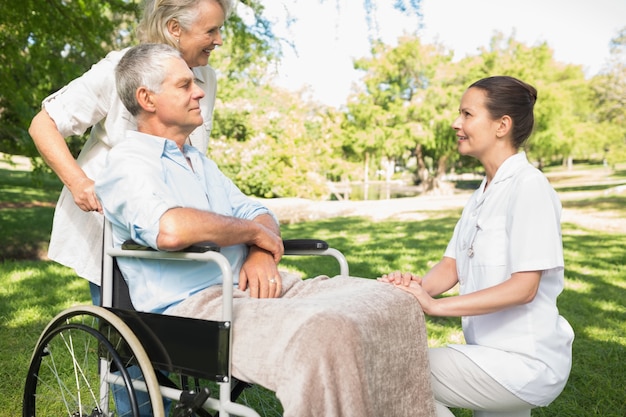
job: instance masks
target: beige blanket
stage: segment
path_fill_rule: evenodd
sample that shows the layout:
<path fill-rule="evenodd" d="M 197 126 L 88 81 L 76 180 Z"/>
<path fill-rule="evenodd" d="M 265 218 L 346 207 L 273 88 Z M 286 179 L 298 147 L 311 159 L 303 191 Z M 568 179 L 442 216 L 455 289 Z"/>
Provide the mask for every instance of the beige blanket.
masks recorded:
<path fill-rule="evenodd" d="M 283 405 L 285 417 L 406 417 L 435 416 L 430 380 L 424 316 L 416 299 L 391 285 L 368 279 L 345 277 L 319 277 L 303 281 L 292 275 L 283 273 L 283 297 L 278 299 L 253 299 L 246 293 L 235 289 L 233 340 L 233 375 L 242 380 L 259 384 L 275 392 Z M 212 287 L 191 297 L 168 313 L 183 316 L 217 320 L 221 313 L 220 301 L 221 287 Z"/>

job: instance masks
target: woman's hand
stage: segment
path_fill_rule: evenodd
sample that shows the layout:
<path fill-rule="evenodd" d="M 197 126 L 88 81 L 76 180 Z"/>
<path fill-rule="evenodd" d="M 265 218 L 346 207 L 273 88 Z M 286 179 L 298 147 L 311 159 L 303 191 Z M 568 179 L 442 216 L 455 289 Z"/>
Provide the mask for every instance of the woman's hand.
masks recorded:
<path fill-rule="evenodd" d="M 409 272 L 394 271 L 387 274 L 381 275 L 383 276 L 377 279 L 382 282 L 385 282 L 397 285 L 409 286 L 412 282 L 416 282 L 419 286 L 423 282 L 421 277 Z"/>
<path fill-rule="evenodd" d="M 102 207 L 100 202 L 96 195 L 94 181 L 87 177 L 84 177 L 68 187 L 68 188 L 72 195 L 77 206 L 82 210 L 87 212 L 90 211 L 96 211 L 102 214 Z"/>
<path fill-rule="evenodd" d="M 422 277 L 421 277 L 409 272 L 395 271 L 378 278 L 378 281 L 389 283 L 402 290 L 413 295 L 417 299 L 425 313 L 430 314 L 431 308 L 436 300 L 428 294 L 428 293 L 422 286 Z"/>
<path fill-rule="evenodd" d="M 413 295 L 417 299 L 421 306 L 424 313 L 432 315 L 433 308 L 436 300 L 427 293 L 421 285 L 422 284 L 415 281 L 410 281 L 408 285 L 399 284 L 395 284 L 396 287 L 400 289 Z"/>

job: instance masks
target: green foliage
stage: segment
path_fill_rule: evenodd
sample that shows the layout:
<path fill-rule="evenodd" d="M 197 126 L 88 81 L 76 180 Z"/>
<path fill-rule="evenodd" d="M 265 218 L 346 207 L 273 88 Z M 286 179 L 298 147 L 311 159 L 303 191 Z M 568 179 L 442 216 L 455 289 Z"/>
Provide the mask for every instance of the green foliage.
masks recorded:
<path fill-rule="evenodd" d="M 46 253 L 55 201 L 58 197 L 62 185 L 56 178 L 46 177 L 37 180 L 27 172 L 14 170 L 0 169 L 0 175 L 3 184 L 0 190 L 0 222 L 2 229 L 0 236 L 0 261 L 7 259 L 32 259 Z"/>
<path fill-rule="evenodd" d="M 39 108 L 42 99 L 85 71 L 108 51 L 128 45 L 131 41 L 130 30 L 139 15 L 138 1 L 113 0 L 104 2 L 97 0 L 65 1 L 5 0 L 0 5 L 0 59 L 3 63 L 0 69 L 0 151 L 33 156 L 36 152 L 27 132 L 30 121 Z"/>
<path fill-rule="evenodd" d="M 219 76 L 218 102 L 215 113 L 211 155 L 241 188 L 257 196 L 295 196 L 329 198 L 326 181 L 370 179 L 383 171 L 389 180 L 400 170 L 427 189 L 436 187 L 445 173 L 479 171 L 477 160 L 458 156 L 454 131 L 449 127 L 456 116 L 460 96 L 470 83 L 488 75 L 505 74 L 521 78 L 538 87 L 539 97 L 536 108 L 536 129 L 525 150 L 541 167 L 574 159 L 605 159 L 611 166 L 626 161 L 626 29 L 622 29 L 612 41 L 612 56 L 602 73 L 587 81 L 580 66 L 557 63 L 547 43 L 530 47 L 497 32 L 481 53 L 453 62 L 453 53 L 436 44 L 423 44 L 417 35 L 405 35 L 393 47 L 372 39 L 371 55 L 355 61 L 355 67 L 364 73 L 363 85 L 341 112 L 308 102 L 303 95 L 289 94 L 272 86 L 272 70 L 289 40 L 275 38 L 270 22 L 264 18 L 262 0 L 242 0 L 224 28 L 225 43 L 210 58 Z M 73 0 L 65 1 L 5 0 L 0 6 L 0 151 L 16 154 L 37 155 L 26 129 L 44 98 L 80 75 L 112 49 L 120 49 L 134 42 L 134 28 L 141 14 L 141 0 Z M 393 7 L 417 17 L 419 29 L 421 0 L 397 0 Z M 84 137 L 67 138 L 72 154 L 77 155 L 84 142 Z M 370 19 L 376 8 L 370 0 L 362 1 Z M 39 172 L 47 169 L 41 161 L 34 161 Z"/>
<path fill-rule="evenodd" d="M 252 83 L 248 82 L 238 85 L 239 97 L 223 104 L 216 109 L 214 123 L 214 138 L 211 143 L 209 153 L 227 175 L 247 194 L 268 198 L 275 197 L 298 197 L 321 198 L 327 196 L 325 173 L 329 171 L 333 159 L 326 135 L 331 115 L 313 104 L 303 105 L 291 95 L 279 89 L 256 86 Z M 253 109 L 264 109 L 262 113 Z"/>
<path fill-rule="evenodd" d="M 422 153 L 431 152 L 435 159 L 450 153 L 450 146 L 441 146 L 446 140 L 437 142 L 432 128 L 438 129 L 441 121 L 450 105 L 448 101 L 452 95 L 448 91 L 450 84 L 441 77 L 451 63 L 452 55 L 444 52 L 437 45 L 423 45 L 417 37 L 406 36 L 398 40 L 398 46 L 394 48 L 381 44 L 374 45 L 372 57 L 355 61 L 355 68 L 365 71 L 365 90 L 350 100 L 343 127 L 350 133 L 344 137 L 344 148 L 348 154 L 361 156 L 366 153 L 380 157 L 407 159 L 419 147 Z M 452 136 L 447 134 L 448 139 Z"/>
<path fill-rule="evenodd" d="M 534 85 L 540 92 L 536 108 L 536 129 L 526 147 L 529 157 L 538 161 L 540 167 L 555 160 L 595 158 L 600 159 L 611 149 L 614 163 L 624 160 L 624 130 L 620 121 L 623 117 L 623 89 L 616 80 L 624 81 L 624 66 L 612 65 L 612 73 L 587 82 L 581 67 L 556 62 L 547 43 L 530 47 L 502 34 L 495 34 L 488 48 L 483 48 L 479 55 L 467 57 L 453 64 L 450 54 L 436 45 L 422 45 L 418 37 L 409 36 L 399 39 L 397 47 L 376 44 L 371 57 L 355 61 L 355 68 L 365 71 L 364 88 L 349 102 L 342 126 L 343 151 L 346 158 L 364 161 L 364 155 L 375 157 L 374 167 L 381 166 L 390 158 L 401 166 L 411 166 L 410 160 L 415 158 L 415 174 L 419 181 L 429 181 L 435 188 L 438 182 L 431 177 L 440 177 L 451 170 L 462 172 L 478 168 L 477 160 L 460 158 L 456 150 L 456 139 L 450 125 L 455 118 L 460 97 L 469 84 L 481 78 L 494 75 L 508 75 L 520 78 Z M 615 45 L 619 44 L 621 38 L 616 38 Z M 598 103 L 606 103 L 598 110 Z M 612 89 L 618 84 L 617 93 Z"/>
<path fill-rule="evenodd" d="M 240 15 L 233 13 L 225 23 L 224 32 L 224 43 L 211 58 L 211 65 L 217 70 L 221 89 L 219 93 L 221 98 L 228 101 L 238 96 L 233 95 L 233 90 L 239 83 L 251 81 L 258 85 L 264 77 L 268 64 L 281 55 L 281 46 L 272 31 L 270 23 L 263 16 L 263 6 L 259 0 L 248 0 L 237 6 L 244 8 L 252 14 L 252 18 L 244 21 Z"/>
<path fill-rule="evenodd" d="M 592 86 L 594 97 L 596 129 L 602 138 L 600 144 L 603 148 L 606 159 L 611 165 L 626 160 L 626 27 L 624 27 L 612 41 L 611 54 L 611 59 L 604 72 L 593 79 Z"/>
<path fill-rule="evenodd" d="M 3 63 L 0 69 L 0 150 L 8 153 L 35 156 L 37 152 L 27 132 L 31 120 L 38 110 L 43 99 L 82 74 L 111 50 L 121 49 L 134 43 L 134 29 L 142 13 L 142 0 L 113 0 L 104 2 L 96 0 L 38 2 L 34 0 L 8 0 L 0 3 L 0 57 Z M 246 1 L 253 13 L 253 19 L 246 23 L 236 14 L 227 23 L 224 34 L 228 46 L 228 70 L 224 71 L 228 79 L 236 79 L 250 67 L 258 63 L 272 59 L 275 50 L 274 37 L 268 22 L 261 17 L 262 7 L 257 0 Z M 67 139 L 73 154 L 77 156 L 85 138 L 73 137 Z"/>

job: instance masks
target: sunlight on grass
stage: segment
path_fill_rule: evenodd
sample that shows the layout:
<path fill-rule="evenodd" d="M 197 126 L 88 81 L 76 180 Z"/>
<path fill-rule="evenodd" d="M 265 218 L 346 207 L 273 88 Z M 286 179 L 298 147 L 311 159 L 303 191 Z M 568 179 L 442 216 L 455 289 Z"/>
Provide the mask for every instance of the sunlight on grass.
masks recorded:
<path fill-rule="evenodd" d="M 569 381 L 563 393 L 550 406 L 532 411 L 532 417 L 573 417 L 584 416 L 625 417 L 624 389 L 626 382 L 626 263 L 626 234 L 608 233 L 568 223 L 562 225 L 566 272 L 565 289 L 558 299 L 559 311 L 571 324 L 576 334 L 573 346 L 574 361 Z M 21 415 L 21 399 L 25 371 L 37 339 L 48 322 L 63 309 L 76 304 L 89 304 L 88 282 L 75 276 L 71 270 L 51 262 L 6 260 L 0 263 L 0 359 L 5 377 L 0 380 L 0 417 Z M 317 238 L 327 240 L 331 246 L 342 251 L 348 259 L 351 275 L 372 278 L 395 269 L 424 274 L 442 256 L 460 212 L 441 210 L 424 216 L 371 222 L 368 218 L 336 218 L 284 225 L 282 229 L 284 238 Z M 4 236 L 18 250 L 26 243 L 37 245 L 48 240 L 52 209 L 39 209 L 2 210 L 0 222 Z M 429 347 L 437 347 L 452 343 L 464 343 L 459 318 L 426 317 Z M 307 277 L 322 274 L 333 276 L 339 271 L 333 258 L 305 257 L 286 257 L 280 267 Z M 579 210 L 615 211 L 621 217 L 626 217 L 626 195 L 617 196 L 611 195 L 586 200 L 566 201 L 563 206 Z M 5 200 L 18 202 L 40 198 L 36 193 L 17 195 L 6 187 Z M 12 186 L 29 180 L 23 176 L 12 176 L 6 184 Z M 466 411 L 454 410 L 456 416 L 470 417 Z M 45 199 L 54 201 L 59 188 Z"/>
<path fill-rule="evenodd" d="M 15 311 L 13 315 L 5 321 L 5 325 L 10 328 L 17 328 L 34 323 L 41 321 L 42 317 L 46 317 L 47 310 L 39 306 L 31 306 L 27 308 L 22 308 Z"/>
<path fill-rule="evenodd" d="M 607 342 L 618 343 L 623 345 L 626 344 L 626 335 L 617 335 L 614 330 L 615 329 L 605 327 L 597 326 L 589 326 L 585 328 L 587 336 L 589 339 L 601 342 Z"/>
<path fill-rule="evenodd" d="M 579 293 L 589 293 L 592 289 L 592 285 L 586 282 L 569 280 L 570 279 L 566 279 L 565 282 L 565 286 L 564 284 L 565 289 L 575 291 Z"/>
<path fill-rule="evenodd" d="M 449 344 L 464 344 L 465 342 L 464 336 L 459 323 L 458 328 L 451 327 L 449 323 L 445 325 L 432 323 L 427 317 L 428 347 L 443 347 Z"/>

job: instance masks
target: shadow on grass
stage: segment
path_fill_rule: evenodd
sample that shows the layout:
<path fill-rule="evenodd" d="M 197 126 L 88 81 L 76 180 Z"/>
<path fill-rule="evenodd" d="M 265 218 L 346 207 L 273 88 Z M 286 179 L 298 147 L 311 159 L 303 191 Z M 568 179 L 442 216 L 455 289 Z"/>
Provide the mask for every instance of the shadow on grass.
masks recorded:
<path fill-rule="evenodd" d="M 603 416 L 620 417 L 626 415 L 626 405 L 624 401 L 624 387 L 626 383 L 626 335 L 626 287 L 624 279 L 626 236 L 614 234 L 602 234 L 584 231 L 566 224 L 563 239 L 566 263 L 566 289 L 558 299 L 560 313 L 566 317 L 574 329 L 576 336 L 573 346 L 573 366 L 567 386 L 561 395 L 549 408 L 533 410 L 533 416 Z"/>
<path fill-rule="evenodd" d="M 0 187 L 0 222 L 2 229 L 0 236 L 0 261 L 16 259 L 27 260 L 42 259 L 45 255 L 49 239 L 54 207 L 62 186 L 56 177 L 46 176 L 37 179 L 29 172 L 0 169 L 0 177 L 2 181 L 2 187 Z"/>
<path fill-rule="evenodd" d="M 601 416 L 614 417 L 626 415 L 623 390 L 626 385 L 626 311 L 626 287 L 624 276 L 626 261 L 626 236 L 615 234 L 602 234 L 565 224 L 563 238 L 566 266 L 566 287 L 558 300 L 560 312 L 570 322 L 576 334 L 573 346 L 573 366 L 570 378 L 564 391 L 550 406 L 533 410 L 532 416 Z M 350 264 L 352 275 L 372 278 L 391 270 L 400 269 L 423 273 L 433 261 L 440 260 L 459 214 L 452 213 L 441 219 L 406 222 L 392 221 L 377 223 L 361 218 L 342 218 L 288 225 L 283 228 L 285 238 L 314 237 L 327 240 L 332 246 L 344 252 Z M 320 260 L 313 258 L 292 259 L 286 258 L 282 264 L 303 271 L 304 276 L 313 276 L 322 273 L 332 274 L 337 269 L 332 260 Z M 439 338 L 459 328 L 459 320 L 454 318 L 439 318 L 427 317 L 429 338 Z M 620 204 L 621 197 L 604 199 L 599 204 L 607 209 Z M 456 416 L 469 416 L 466 411 L 455 410 Z"/>
<path fill-rule="evenodd" d="M 560 193 L 569 192 L 592 191 L 597 191 L 608 190 L 614 188 L 618 186 L 622 186 L 626 183 L 615 184 L 614 182 L 610 184 L 594 184 L 590 185 L 568 186 L 562 186 L 560 187 L 557 185 L 554 186 L 555 190 Z"/>
<path fill-rule="evenodd" d="M 614 417 L 626 415 L 626 405 L 623 400 L 626 383 L 626 294 L 625 272 L 626 258 L 626 235 L 599 233 L 565 223 L 563 229 L 566 269 L 566 289 L 559 298 L 559 308 L 577 333 L 573 346 L 574 362 L 569 382 L 561 396 L 549 407 L 533 410 L 533 416 L 601 416 Z M 49 262 L 22 262 L 0 262 L 0 350 L 6 378 L 0 379 L 0 416 L 19 415 L 24 375 L 34 345 L 45 324 L 55 315 L 70 305 L 89 303 L 87 282 L 75 277 L 70 271 Z M 336 218 L 283 226 L 283 237 L 288 238 L 323 238 L 345 254 L 351 267 L 351 275 L 374 278 L 392 270 L 408 270 L 421 274 L 427 271 L 432 262 L 441 258 L 459 215 L 459 211 L 439 213 L 440 218 L 418 221 L 395 221 L 374 222 L 364 218 Z M 324 273 L 332 276 L 339 271 L 333 259 L 308 257 L 300 258 L 285 257 L 282 266 L 299 271 L 306 277 Z M 459 331 L 459 319 L 427 317 L 429 339 Z M 612 210 L 624 208 L 624 200 L 620 195 L 580 202 L 565 202 L 565 206 Z M 34 212 L 30 216 L 20 211 L 10 214 L 22 219 L 14 224 L 30 225 L 38 217 L 51 216 L 51 212 Z M 466 411 L 454 411 L 459 416 L 467 416 Z"/>
<path fill-rule="evenodd" d="M 3 378 L 0 379 L 0 416 L 6 417 L 21 415 L 22 391 L 30 358 L 39 336 L 48 322 L 57 314 L 71 305 L 89 303 L 89 293 L 86 281 L 77 277 L 69 270 L 51 262 L 31 261 L 23 261 L 15 262 L 5 261 L 0 263 L 0 281 L 2 285 L 0 289 L 0 356 L 2 364 Z"/>
<path fill-rule="evenodd" d="M 413 221 L 395 221 L 373 222 L 368 219 L 357 217 L 337 218 L 282 226 L 283 237 L 287 239 L 294 238 L 313 238 L 324 239 L 333 247 L 343 252 L 349 262 L 351 275 L 368 278 L 374 278 L 394 270 L 410 270 L 414 272 L 424 273 L 428 269 L 427 265 L 430 261 L 437 260 L 442 256 L 458 216 L 457 211 L 449 216 L 431 220 Z M 286 256 L 281 263 L 286 266 L 300 270 L 307 276 L 323 274 L 332 275 L 339 272 L 334 260 L 312 257 L 293 258 Z"/>
<path fill-rule="evenodd" d="M 53 219 L 54 208 L 44 207 L 23 207 L 19 208 L 8 208 L 0 209 L 0 224 L 2 224 L 3 231 L 0 235 L 0 261 L 7 260 L 28 260 L 45 259 L 50 236 L 52 217 Z"/>
<path fill-rule="evenodd" d="M 611 195 L 571 201 L 563 201 L 563 208 L 582 209 L 588 209 L 596 211 L 616 211 L 623 212 L 626 207 L 626 195 Z"/>
<path fill-rule="evenodd" d="M 0 169 L 0 177 L 2 180 L 2 186 L 0 189 L 0 203 L 22 203 L 30 205 L 35 204 L 55 203 L 62 188 L 62 184 L 54 175 L 42 175 L 36 177 L 33 173 L 26 171 Z"/>

